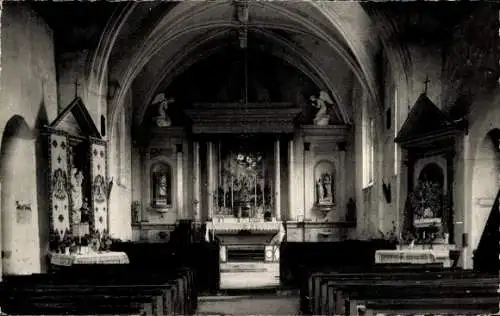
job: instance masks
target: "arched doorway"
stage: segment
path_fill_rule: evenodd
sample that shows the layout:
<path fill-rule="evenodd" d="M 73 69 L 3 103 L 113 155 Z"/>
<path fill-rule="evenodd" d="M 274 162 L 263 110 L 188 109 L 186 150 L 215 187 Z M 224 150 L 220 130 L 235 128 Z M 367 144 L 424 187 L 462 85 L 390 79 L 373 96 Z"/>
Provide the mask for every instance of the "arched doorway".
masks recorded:
<path fill-rule="evenodd" d="M 39 273 L 41 269 L 40 262 L 40 254 L 37 193 L 36 146 L 34 134 L 22 116 L 15 115 L 7 123 L 2 136 L 0 156 L 1 210 L 1 218 L 2 262 L 4 275 Z"/>
<path fill-rule="evenodd" d="M 498 229 L 500 223 L 498 211 L 493 211 L 494 202 L 500 187 L 500 142 L 500 129 L 496 128 L 487 133 L 479 146 L 473 169 L 472 194 L 472 206 L 470 220 L 470 235 L 471 248 L 474 254 L 474 268 L 480 268 L 484 265 L 488 265 L 495 269 L 499 269 L 490 263 L 498 261 Z M 497 250 L 493 252 L 492 248 Z"/>

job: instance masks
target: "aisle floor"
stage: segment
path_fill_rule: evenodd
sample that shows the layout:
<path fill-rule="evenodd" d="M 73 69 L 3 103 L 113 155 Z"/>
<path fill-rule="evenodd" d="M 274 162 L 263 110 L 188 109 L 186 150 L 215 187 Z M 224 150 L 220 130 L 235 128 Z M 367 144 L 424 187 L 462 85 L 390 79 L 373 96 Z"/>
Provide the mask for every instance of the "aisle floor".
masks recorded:
<path fill-rule="evenodd" d="M 246 295 L 226 296 L 202 296 L 199 298 L 198 315 L 299 315 L 299 297 L 295 295 L 279 296 L 275 294 L 266 294 L 264 295 Z"/>

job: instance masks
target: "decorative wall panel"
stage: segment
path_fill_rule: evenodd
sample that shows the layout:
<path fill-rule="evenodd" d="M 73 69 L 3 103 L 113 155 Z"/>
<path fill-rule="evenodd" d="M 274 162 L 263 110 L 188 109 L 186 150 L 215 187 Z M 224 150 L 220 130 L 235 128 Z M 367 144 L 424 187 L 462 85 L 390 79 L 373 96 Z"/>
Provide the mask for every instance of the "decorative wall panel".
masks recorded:
<path fill-rule="evenodd" d="M 68 141 L 66 135 L 57 134 L 53 134 L 48 137 L 49 146 L 50 176 L 49 174 L 50 198 L 49 205 L 51 218 L 50 219 L 52 231 L 59 233 L 62 237 L 66 230 L 70 228 L 69 213 L 68 175 Z"/>
<path fill-rule="evenodd" d="M 91 228 L 101 233 L 105 230 L 108 231 L 108 184 L 106 178 L 106 147 L 104 143 L 92 143 L 90 147 L 91 176 L 92 196 L 92 205 Z"/>

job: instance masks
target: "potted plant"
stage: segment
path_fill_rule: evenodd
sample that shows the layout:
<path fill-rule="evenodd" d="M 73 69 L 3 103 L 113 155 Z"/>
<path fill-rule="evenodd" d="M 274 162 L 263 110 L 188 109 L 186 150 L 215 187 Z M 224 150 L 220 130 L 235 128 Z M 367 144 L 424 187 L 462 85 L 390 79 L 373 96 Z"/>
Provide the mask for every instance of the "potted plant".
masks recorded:
<path fill-rule="evenodd" d="M 100 246 L 101 250 L 106 251 L 110 251 L 112 243 L 112 240 L 107 230 L 104 230 L 103 234 L 102 234 L 100 242 Z"/>
<path fill-rule="evenodd" d="M 57 232 L 53 232 L 50 234 L 49 243 L 49 249 L 51 252 L 60 253 L 60 248 L 61 240 L 60 236 Z"/>
<path fill-rule="evenodd" d="M 70 247 L 73 243 L 73 237 L 71 231 L 68 229 L 67 228 L 61 243 L 60 248 L 61 253 L 68 254 L 70 253 Z"/>
<path fill-rule="evenodd" d="M 392 221 L 392 226 L 391 230 L 385 233 L 380 230 L 379 229 L 379 233 L 381 236 L 382 241 L 386 244 L 391 247 L 399 247 L 400 241 L 396 233 L 396 226 L 394 221 Z"/>
<path fill-rule="evenodd" d="M 80 244 L 80 252 L 86 254 L 84 253 L 88 253 L 88 249 L 91 238 L 90 234 L 85 234 L 85 235 L 81 237 Z"/>

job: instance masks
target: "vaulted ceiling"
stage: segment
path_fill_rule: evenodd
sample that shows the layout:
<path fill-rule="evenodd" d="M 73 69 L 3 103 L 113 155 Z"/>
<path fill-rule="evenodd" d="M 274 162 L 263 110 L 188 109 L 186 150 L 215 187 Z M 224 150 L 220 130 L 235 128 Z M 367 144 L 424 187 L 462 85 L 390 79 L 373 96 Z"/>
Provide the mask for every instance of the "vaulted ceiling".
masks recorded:
<path fill-rule="evenodd" d="M 229 64 L 234 65 L 242 55 L 232 54 L 233 60 L 220 58 L 241 47 L 240 41 L 244 41 L 254 61 L 260 58 L 282 60 L 286 67 L 291 67 L 304 76 L 318 89 L 326 90 L 333 96 L 340 119 L 345 122 L 351 122 L 352 110 L 350 96 L 352 85 L 356 80 L 377 102 L 377 80 L 376 55 L 380 49 L 380 29 L 376 27 L 380 20 L 380 11 L 391 18 L 390 23 L 397 36 L 413 36 L 424 29 L 427 35 L 437 31 L 444 35 L 468 11 L 457 5 L 451 15 L 449 7 L 435 6 L 430 15 L 425 6 L 407 5 L 386 5 L 378 3 L 363 4 L 354 2 L 250 1 L 116 2 L 99 1 L 44 4 L 36 2 L 32 5 L 48 22 L 55 32 L 56 42 L 59 51 L 91 48 L 95 52 L 90 66 L 92 70 L 90 81 L 102 90 L 109 81 L 117 82 L 120 88 L 116 96 L 108 105 L 108 113 L 113 121 L 120 111 L 127 95 L 131 89 L 133 99 L 135 124 L 140 125 L 152 98 L 159 92 L 177 93 L 171 89 L 175 86 L 178 94 L 181 76 L 200 63 L 213 64 L 206 71 L 218 72 Z M 315 92 L 308 83 L 305 93 Z M 183 95 L 188 96 L 190 87 L 184 87 Z M 203 100 L 197 99 L 188 100 L 184 97 L 186 103 Z M 271 70 L 263 68 L 261 74 Z M 377 20 L 371 20 L 376 13 Z"/>

